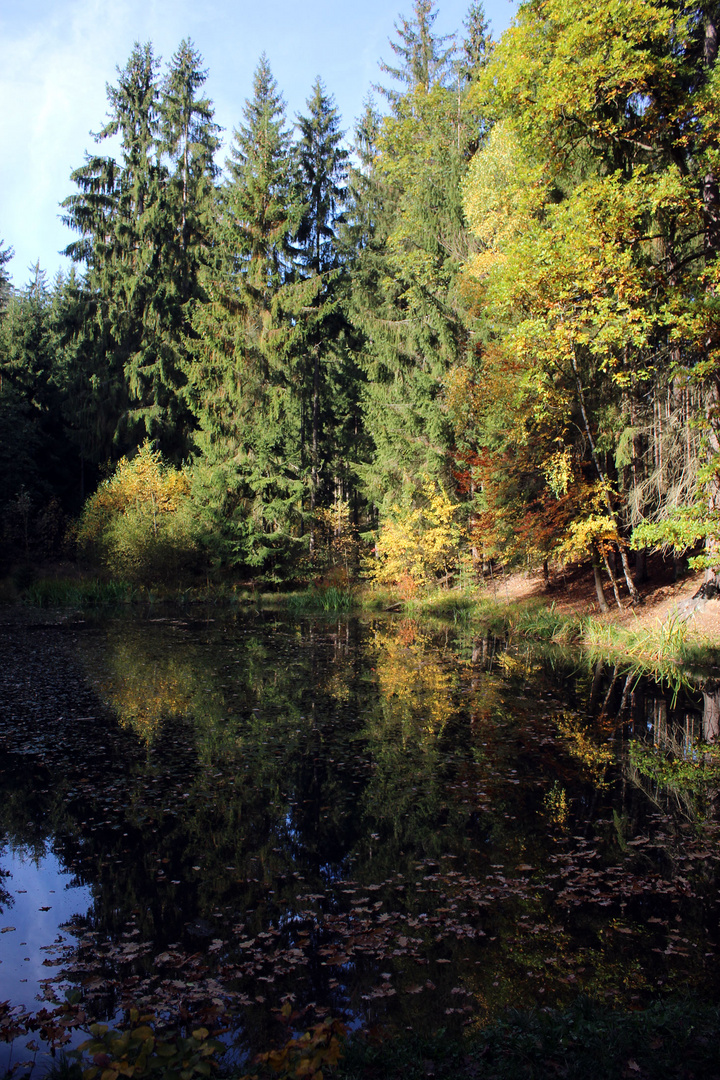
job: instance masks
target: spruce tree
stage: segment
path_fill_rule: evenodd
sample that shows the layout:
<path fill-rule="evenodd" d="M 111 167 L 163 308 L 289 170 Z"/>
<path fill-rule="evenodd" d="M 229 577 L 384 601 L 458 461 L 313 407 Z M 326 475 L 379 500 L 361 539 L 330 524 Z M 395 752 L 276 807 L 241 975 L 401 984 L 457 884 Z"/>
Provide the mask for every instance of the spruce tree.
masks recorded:
<path fill-rule="evenodd" d="M 307 101 L 307 114 L 298 117 L 299 138 L 297 146 L 300 193 L 303 211 L 296 237 L 299 285 L 289 297 L 288 312 L 296 328 L 291 342 L 299 376 L 301 403 L 301 457 L 310 464 L 309 508 L 312 514 L 322 496 L 321 483 L 329 490 L 332 477 L 328 473 L 336 461 L 334 435 L 342 426 L 342 417 L 334 413 L 333 404 L 340 399 L 333 391 L 342 383 L 340 340 L 346 328 L 342 302 L 337 234 L 343 220 L 348 152 L 342 146 L 343 135 L 336 106 L 318 76 Z M 313 547 L 314 533 L 311 529 L 310 542 Z"/>
<path fill-rule="evenodd" d="M 95 155 L 71 175 L 80 191 L 64 201 L 66 223 L 79 234 L 79 239 L 67 247 L 67 254 L 86 265 L 86 283 L 93 334 L 93 357 L 87 357 L 94 377 L 105 386 L 103 398 L 113 402 L 114 418 L 111 443 L 102 449 L 114 456 L 132 449 L 149 437 L 166 453 L 179 458 L 185 452 L 188 420 L 181 392 L 184 382 L 182 336 L 185 301 L 191 274 L 183 264 L 183 242 L 188 240 L 189 202 L 183 206 L 183 187 L 174 185 L 162 153 L 172 156 L 182 138 L 172 125 L 183 117 L 171 107 L 180 101 L 177 73 L 197 58 L 186 48 L 165 82 L 174 91 L 162 101 L 158 67 L 151 44 L 136 44 L 114 87 L 108 84 L 109 120 L 95 138 L 100 142 L 116 135 L 120 140 L 120 160 Z M 206 156 L 200 155 L 205 174 L 212 171 Z M 190 132 L 192 108 L 186 118 Z M 160 124 L 165 119 L 164 141 Z"/>
<path fill-rule="evenodd" d="M 210 218 L 214 210 L 214 182 L 218 171 L 214 162 L 214 155 L 219 147 L 219 128 L 214 121 L 214 110 L 211 100 L 197 96 L 207 78 L 207 71 L 202 68 L 202 57 L 188 39 L 182 41 L 170 64 L 163 80 L 159 104 L 160 126 L 160 147 L 171 163 L 167 200 L 178 218 L 175 236 L 175 278 L 181 305 L 197 293 L 197 275 L 199 266 L 206 260 Z"/>
<path fill-rule="evenodd" d="M 220 559 L 257 566 L 278 563 L 292 547 L 302 510 L 302 483 L 298 431 L 292 380 L 281 348 L 285 335 L 277 317 L 278 298 L 292 272 L 291 234 L 296 230 L 299 216 L 285 106 L 265 55 L 255 71 L 252 97 L 245 102 L 243 121 L 235 131 L 227 163 L 228 177 L 220 192 L 218 212 L 213 229 L 213 264 L 202 277 L 207 301 L 195 305 L 193 319 L 195 338 L 188 394 L 199 428 L 196 434 L 195 495 L 203 509 Z"/>
<path fill-rule="evenodd" d="M 478 135 L 459 106 L 457 76 L 453 84 L 452 49 L 433 33 L 434 9 L 426 0 L 416 0 L 413 19 L 397 24 L 398 40 L 392 47 L 402 63 L 395 67 L 381 63 L 381 69 L 405 85 L 404 91 L 384 90 L 392 105 L 392 114 L 381 121 L 369 175 L 362 186 L 375 218 L 370 242 L 359 251 L 353 271 L 353 320 L 365 339 L 362 356 L 367 378 L 364 405 L 365 428 L 375 444 L 373 462 L 362 470 L 367 495 L 378 507 L 395 501 L 402 495 L 410 500 L 423 499 L 429 476 L 449 485 L 452 481 L 452 427 L 443 403 L 443 387 L 448 370 L 464 357 L 468 339 L 464 302 L 457 286 L 458 274 L 468 247 L 459 187 L 469 156 L 468 143 Z"/>
<path fill-rule="evenodd" d="M 488 61 L 492 46 L 490 34 L 490 26 L 482 0 L 472 0 L 464 23 L 465 33 L 461 46 L 458 66 L 461 79 L 469 83 L 474 76 Z"/>
<path fill-rule="evenodd" d="M 12 291 L 11 280 L 9 274 L 5 268 L 7 263 L 14 257 L 14 250 L 10 247 L 4 247 L 4 240 L 0 240 L 0 315 L 6 306 Z"/>
<path fill-rule="evenodd" d="M 412 18 L 401 17 L 395 24 L 396 40 L 390 39 L 389 44 L 398 60 L 396 67 L 381 60 L 379 64 L 381 71 L 403 85 L 403 91 L 379 84 L 375 87 L 390 103 L 394 110 L 398 106 L 404 93 L 428 92 L 433 85 L 446 85 L 451 73 L 451 65 L 455 50 L 450 35 L 439 36 L 432 31 L 438 14 L 433 0 L 414 0 Z"/>
<path fill-rule="evenodd" d="M 62 276 L 51 287 L 38 263 L 32 269 L 29 282 L 23 289 L 12 290 L 0 318 L 0 505 L 3 509 L 3 526 L 26 547 L 49 544 L 58 538 L 61 504 L 66 509 L 77 509 L 74 465 L 76 457 L 64 423 L 62 374 L 63 350 L 56 319 L 55 299 L 62 286 Z M 49 528 L 51 516 L 54 521 L 54 532 Z"/>

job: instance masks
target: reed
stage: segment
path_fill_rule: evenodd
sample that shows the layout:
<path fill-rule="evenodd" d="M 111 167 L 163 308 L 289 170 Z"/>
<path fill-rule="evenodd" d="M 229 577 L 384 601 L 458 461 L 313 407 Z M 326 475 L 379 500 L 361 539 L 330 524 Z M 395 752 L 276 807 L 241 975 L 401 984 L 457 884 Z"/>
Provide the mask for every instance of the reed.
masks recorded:
<path fill-rule="evenodd" d="M 287 609 L 298 613 L 308 611 L 340 612 L 351 610 L 354 605 L 354 598 L 351 590 L 333 585 L 323 589 L 312 588 L 304 592 L 287 595 Z"/>

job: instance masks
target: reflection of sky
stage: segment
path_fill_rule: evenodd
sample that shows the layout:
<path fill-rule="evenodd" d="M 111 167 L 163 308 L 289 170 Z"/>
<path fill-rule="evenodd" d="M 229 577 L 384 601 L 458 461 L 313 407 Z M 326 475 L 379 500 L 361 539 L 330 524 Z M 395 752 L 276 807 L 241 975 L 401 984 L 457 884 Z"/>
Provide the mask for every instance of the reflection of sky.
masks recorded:
<path fill-rule="evenodd" d="M 13 904 L 0 907 L 0 1001 L 8 1000 L 14 1005 L 21 1005 L 33 1011 L 43 1007 L 37 997 L 41 994 L 40 981 L 58 973 L 53 967 L 43 965 L 43 959 L 50 959 L 54 954 L 45 947 L 55 944 L 72 943 L 73 939 L 59 927 L 76 915 L 86 915 L 92 901 L 91 891 L 88 887 L 72 885 L 73 875 L 63 870 L 54 854 L 49 851 L 37 859 L 23 847 L 1 853 L 0 869 L 10 874 L 1 878 L 3 888 L 12 896 Z"/>

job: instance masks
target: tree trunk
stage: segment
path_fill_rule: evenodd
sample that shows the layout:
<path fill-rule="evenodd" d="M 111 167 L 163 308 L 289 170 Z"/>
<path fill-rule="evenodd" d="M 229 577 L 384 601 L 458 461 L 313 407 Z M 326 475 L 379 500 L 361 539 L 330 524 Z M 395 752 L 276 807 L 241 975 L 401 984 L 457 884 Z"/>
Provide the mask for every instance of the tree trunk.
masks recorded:
<path fill-rule="evenodd" d="M 592 563 L 598 604 L 601 612 L 606 613 L 609 611 L 603 588 L 602 580 L 597 549 L 593 547 L 592 558 Z"/>
<path fill-rule="evenodd" d="M 704 250 L 706 264 L 714 262 L 720 250 L 720 193 L 716 176 L 711 170 L 705 175 L 703 188 L 704 230 Z M 706 400 L 706 417 L 708 424 L 709 455 L 711 460 L 720 453 L 720 390 L 717 379 L 713 378 L 709 387 Z M 708 71 L 707 78 L 716 64 L 718 50 L 717 29 L 713 16 L 706 10 L 704 14 L 704 60 Z M 715 564 L 706 571 L 704 587 L 720 588 L 720 546 L 715 538 L 707 537 L 706 547 L 710 556 L 716 558 Z M 714 474 L 709 483 L 708 501 L 711 514 L 720 508 L 720 483 Z"/>
<path fill-rule="evenodd" d="M 703 691 L 703 740 L 708 743 L 716 742 L 720 733 L 720 686 L 713 684 L 709 684 Z"/>
<path fill-rule="evenodd" d="M 648 578 L 647 571 L 647 548 L 644 547 L 636 550 L 635 559 L 635 565 L 634 581 L 637 587 L 646 582 Z"/>
<path fill-rule="evenodd" d="M 586 410 L 584 393 L 574 353 L 572 359 L 573 370 L 575 374 L 578 393 L 578 398 L 586 434 L 588 439 L 595 468 L 602 485 L 608 514 L 614 524 L 619 538 L 619 527 L 610 496 L 610 487 L 608 479 L 600 463 Z M 632 602 L 636 604 L 641 602 L 641 598 L 631 577 L 626 553 L 620 543 L 618 542 L 625 579 Z"/>
<path fill-rule="evenodd" d="M 605 565 L 613 590 L 616 602 L 619 609 L 622 609 L 622 603 L 620 597 L 616 579 L 611 566 L 610 561 L 606 553 L 603 550 L 602 555 Z"/>
<path fill-rule="evenodd" d="M 317 347 L 314 351 L 313 368 L 313 396 L 312 419 L 312 447 L 310 504 L 311 514 L 315 511 L 316 505 L 318 481 L 319 425 L 319 351 Z M 315 527 L 313 519 L 310 537 L 310 553 L 315 550 Z"/>
<path fill-rule="evenodd" d="M 621 562 L 623 568 L 623 572 L 630 595 L 634 604 L 638 604 L 642 602 L 642 598 L 633 581 L 630 571 L 629 563 L 626 552 L 621 543 L 617 543 L 620 552 Z"/>

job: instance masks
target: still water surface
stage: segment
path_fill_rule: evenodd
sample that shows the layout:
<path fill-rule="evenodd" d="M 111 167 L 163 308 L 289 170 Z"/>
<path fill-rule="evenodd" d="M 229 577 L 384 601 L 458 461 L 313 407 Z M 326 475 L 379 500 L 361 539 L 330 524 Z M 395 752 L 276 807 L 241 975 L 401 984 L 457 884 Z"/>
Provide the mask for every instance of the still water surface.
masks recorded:
<path fill-rule="evenodd" d="M 509 1005 L 564 1004 L 581 992 L 636 1008 L 670 991 L 693 990 L 714 998 L 720 989 L 717 806 L 713 786 L 659 783 L 639 767 L 632 742 L 692 756 L 715 699 L 707 692 L 681 697 L 569 656 L 508 649 L 456 626 L 386 617 L 324 621 L 273 614 L 168 613 L 158 615 L 6 617 L 2 637 L 0 757 L 0 999 L 30 1007 L 79 989 L 91 1015 L 111 1018 L 130 1003 L 161 1013 L 226 1008 L 243 1049 L 265 1048 L 273 1039 L 272 1011 L 285 1003 L 366 1024 L 421 1029 L 482 1023 Z"/>

